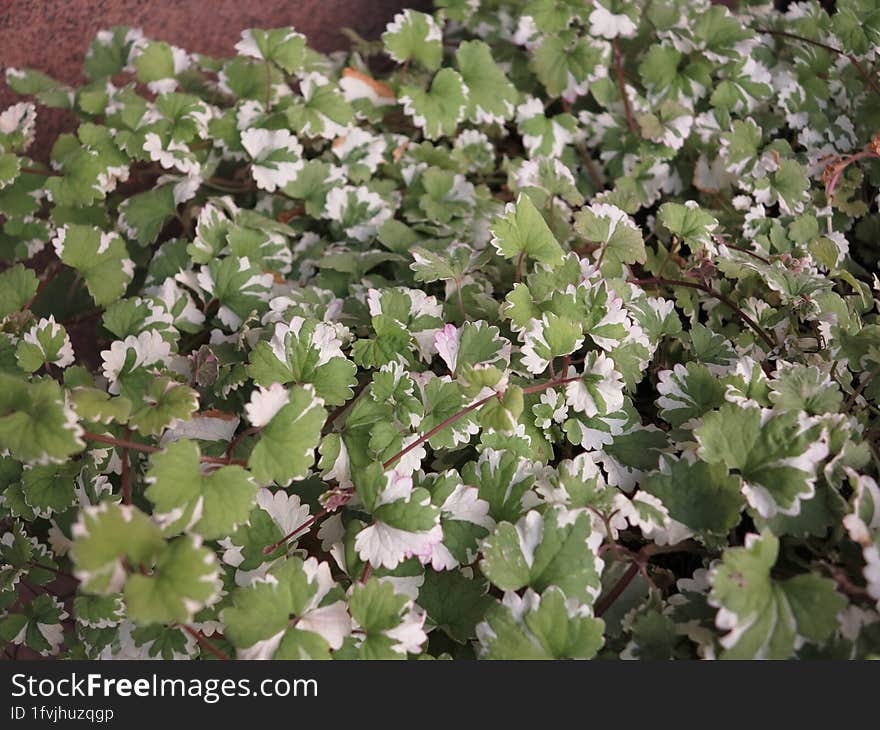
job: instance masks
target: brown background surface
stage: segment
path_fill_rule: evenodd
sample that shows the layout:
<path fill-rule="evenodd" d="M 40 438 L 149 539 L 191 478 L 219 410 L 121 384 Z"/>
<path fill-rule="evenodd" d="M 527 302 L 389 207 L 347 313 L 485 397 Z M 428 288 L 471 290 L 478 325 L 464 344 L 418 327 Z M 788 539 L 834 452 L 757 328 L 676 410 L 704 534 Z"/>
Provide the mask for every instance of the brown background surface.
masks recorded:
<path fill-rule="evenodd" d="M 347 40 L 339 28 L 351 27 L 364 37 L 375 39 L 400 7 L 428 8 L 430 0 L 0 0 L 0 67 L 33 67 L 69 84 L 83 82 L 81 67 L 87 49 L 98 30 L 121 24 L 141 28 L 148 37 L 164 40 L 190 51 L 220 56 L 231 56 L 242 29 L 253 27 L 275 27 L 291 25 L 307 36 L 311 45 L 322 52 L 346 47 Z M 61 112 L 41 109 L 38 115 L 38 138 L 30 153 L 35 157 L 45 159 L 51 139 L 60 131 L 73 128 L 73 118 Z M 5 80 L 0 80 L 0 110 L 19 99 L 6 87 Z"/>

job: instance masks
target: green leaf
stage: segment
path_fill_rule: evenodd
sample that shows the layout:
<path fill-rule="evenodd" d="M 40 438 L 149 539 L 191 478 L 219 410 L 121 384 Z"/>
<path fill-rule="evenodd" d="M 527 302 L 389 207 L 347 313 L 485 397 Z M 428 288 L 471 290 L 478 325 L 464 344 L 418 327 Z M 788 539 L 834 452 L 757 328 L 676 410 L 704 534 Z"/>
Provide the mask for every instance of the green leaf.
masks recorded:
<path fill-rule="evenodd" d="M 768 190 L 770 199 L 778 203 L 782 212 L 786 214 L 796 214 L 802 211 L 807 200 L 810 187 L 810 180 L 804 167 L 795 160 L 786 159 L 780 162 L 777 170 L 756 186 L 760 190 Z"/>
<path fill-rule="evenodd" d="M 496 431 L 500 433 L 510 433 L 515 430 L 524 406 L 523 390 L 518 386 L 510 385 L 501 396 L 491 399 L 479 410 L 479 421 L 484 430 Z"/>
<path fill-rule="evenodd" d="M 460 73 L 468 91 L 466 117 L 475 124 L 502 123 L 513 115 L 518 96 L 517 90 L 494 61 L 489 45 L 481 41 L 465 41 L 456 50 L 456 61 Z"/>
<path fill-rule="evenodd" d="M 115 421 L 120 424 L 126 423 L 132 408 L 132 404 L 130 400 L 122 396 L 112 397 L 103 391 L 89 387 L 77 387 L 70 391 L 71 401 L 78 417 L 85 421 L 107 424 Z"/>
<path fill-rule="evenodd" d="M 550 97 L 562 97 L 572 103 L 577 97 L 585 94 L 594 74 L 602 72 L 599 64 L 602 52 L 599 47 L 591 43 L 589 38 L 583 37 L 571 45 L 561 36 L 546 35 L 530 59 L 531 66 L 538 78 L 545 88 Z"/>
<path fill-rule="evenodd" d="M 249 128 L 241 134 L 241 143 L 252 161 L 250 170 L 257 187 L 270 193 L 294 181 L 304 165 L 302 157 L 302 146 L 294 135 L 285 129 L 271 130 L 260 128 Z"/>
<path fill-rule="evenodd" d="M 73 410 L 66 403 L 62 390 L 55 381 L 48 379 L 29 383 L 7 374 L 0 372 L 0 450 L 8 450 L 13 457 L 22 461 L 39 463 L 62 462 L 83 449 L 85 445 L 81 438 L 83 431 Z"/>
<path fill-rule="evenodd" d="M 423 392 L 424 410 L 424 417 L 420 425 L 423 432 L 428 433 L 443 422 L 459 413 L 466 405 L 466 398 L 458 382 L 447 382 L 439 378 L 433 378 L 426 385 Z M 463 442 L 468 442 L 476 429 L 476 416 L 468 414 L 453 423 L 447 428 L 441 429 L 427 441 L 434 449 L 452 448 Z"/>
<path fill-rule="evenodd" d="M 9 86 L 17 94 L 33 96 L 43 105 L 54 108 L 69 109 L 73 102 L 73 90 L 68 86 L 39 71 L 31 69 L 19 69 L 7 68 L 6 73 L 6 79 Z"/>
<path fill-rule="evenodd" d="M 429 621 L 442 630 L 451 638 L 461 644 L 476 637 L 476 627 L 488 609 L 493 603 L 480 581 L 467 579 L 459 571 L 446 571 L 439 573 L 430 570 L 425 573 L 425 580 L 419 591 L 418 604 L 427 610 Z"/>
<path fill-rule="evenodd" d="M 775 407 L 786 410 L 803 410 L 812 415 L 838 412 L 843 402 L 843 396 L 837 384 L 832 381 L 831 377 L 815 366 L 805 366 L 793 365 L 782 369 L 778 369 L 775 377 L 770 384 L 769 398 Z"/>
<path fill-rule="evenodd" d="M 62 622 L 68 615 L 62 602 L 47 593 L 43 593 L 24 603 L 21 613 L 9 613 L 0 620 L 0 641 L 22 644 L 44 656 L 48 656 L 57 654 L 64 639 L 64 631 Z"/>
<path fill-rule="evenodd" d="M 509 522 L 518 520 L 525 510 L 523 506 L 523 499 L 536 481 L 531 462 L 509 451 L 498 451 L 486 448 L 478 461 L 469 461 L 462 467 L 461 476 L 466 485 L 477 487 L 479 497 L 490 505 L 489 515 L 496 521 L 505 520 Z"/>
<path fill-rule="evenodd" d="M 76 577 L 81 581 L 82 589 L 89 593 L 108 594 L 119 592 L 126 581 L 125 563 L 135 566 L 150 566 L 155 558 L 165 549 L 165 543 L 158 527 L 142 512 L 133 506 L 104 502 L 97 506 L 88 507 L 80 512 L 79 520 L 73 528 L 73 544 L 70 550 Z"/>
<path fill-rule="evenodd" d="M 29 330 L 20 341 L 16 349 L 16 358 L 23 371 L 34 372 L 47 363 L 63 368 L 73 363 L 74 359 L 74 353 L 66 329 L 61 325 L 56 323 L 54 317 L 50 315 L 49 319 L 42 319 Z"/>
<path fill-rule="evenodd" d="M 348 401 L 353 393 L 352 387 L 357 384 L 355 364 L 346 358 L 341 348 L 342 342 L 338 336 L 338 331 L 330 324 L 293 316 L 289 324 L 277 323 L 270 342 L 259 342 L 251 353 L 248 373 L 256 384 L 267 387 L 276 382 L 286 384 L 291 382 L 313 385 L 316 393 L 327 405 L 338 406 Z"/>
<path fill-rule="evenodd" d="M 507 203 L 504 215 L 495 220 L 492 229 L 492 243 L 500 255 L 511 260 L 524 254 L 535 260 L 552 266 L 562 261 L 563 251 L 543 217 L 535 207 L 528 195 L 520 194 L 515 204 Z"/>
<path fill-rule="evenodd" d="M 595 553 L 602 536 L 593 534 L 589 515 L 585 512 L 569 517 L 563 510 L 551 509 L 542 515 L 534 511 L 528 512 L 515 526 L 506 522 L 499 524 L 494 533 L 484 541 L 481 568 L 485 575 L 499 588 L 506 591 L 514 591 L 528 586 L 541 593 L 551 585 L 560 588 L 566 596 L 584 604 L 591 604 L 601 591 L 600 571 L 602 566 Z"/>
<path fill-rule="evenodd" d="M 598 245 L 599 257 L 602 273 L 606 276 L 620 276 L 623 272 L 623 264 L 646 263 L 646 252 L 641 232 L 633 220 L 620 209 L 612 205 L 601 203 L 592 205 L 578 212 L 575 218 L 575 230 L 588 242 Z"/>
<path fill-rule="evenodd" d="M 497 603 L 487 612 L 485 620 L 477 629 L 482 657 L 487 659 L 513 660 L 586 659 L 594 657 L 603 644 L 604 621 L 592 617 L 587 607 L 572 608 L 567 604 L 565 595 L 558 588 L 550 588 L 540 596 L 529 589 L 522 598 L 512 593 L 506 594 L 504 602 Z"/>
<path fill-rule="evenodd" d="M 167 91 L 169 86 L 173 89 L 176 84 L 167 84 L 168 80 L 173 79 L 186 63 L 182 62 L 181 49 L 177 49 L 167 43 L 160 41 L 150 41 L 138 47 L 138 52 L 133 61 L 138 81 L 148 84 L 153 91 Z"/>
<path fill-rule="evenodd" d="M 0 273 L 0 319 L 20 310 L 26 305 L 37 292 L 38 283 L 36 275 L 32 269 L 26 268 L 21 264 L 16 264 Z"/>
<path fill-rule="evenodd" d="M 425 137 L 432 140 L 445 136 L 452 136 L 465 114 L 468 90 L 461 76 L 455 71 L 449 68 L 443 68 L 433 78 L 429 92 L 418 86 L 403 86 L 400 93 L 400 100 L 406 113 L 411 116 L 415 125 L 423 130 Z"/>
<path fill-rule="evenodd" d="M 130 425 L 136 430 L 146 435 L 157 435 L 167 428 L 172 427 L 182 421 L 188 421 L 198 408 L 198 395 L 196 391 L 182 383 L 178 383 L 167 377 L 150 378 L 141 401 L 136 401 L 129 418 Z"/>
<path fill-rule="evenodd" d="M 543 315 L 542 320 L 531 320 L 522 336 L 524 341 L 521 351 L 523 356 L 523 364 L 530 373 L 539 374 L 543 372 L 554 358 L 570 354 L 579 349 L 584 341 L 581 325 L 564 317 L 560 317 L 551 312 Z"/>
<path fill-rule="evenodd" d="M 694 432 L 700 445 L 698 455 L 708 463 L 724 463 L 729 469 L 738 469 L 743 481 L 743 491 L 749 503 L 763 517 L 772 517 L 778 513 L 793 515 L 799 512 L 801 499 L 809 499 L 815 492 L 816 467 L 828 455 L 828 446 L 822 434 L 822 426 L 806 418 L 802 419 L 797 411 L 776 412 L 727 404 L 719 410 L 708 414 L 701 425 Z"/>
<path fill-rule="evenodd" d="M 25 469 L 22 474 L 22 493 L 26 502 L 34 511 L 36 515 L 47 518 L 56 513 L 62 513 L 75 503 L 77 495 L 74 480 L 79 471 L 78 465 L 74 463 L 61 465 L 38 465 Z"/>
<path fill-rule="evenodd" d="M 53 243 L 56 253 L 63 262 L 75 269 L 83 278 L 89 291 L 97 305 L 102 306 L 112 303 L 122 296 L 133 277 L 134 263 L 128 258 L 125 244 L 118 234 L 105 232 L 96 227 L 78 224 L 69 224 L 59 229 Z"/>
<path fill-rule="evenodd" d="M 86 55 L 84 66 L 89 79 L 99 79 L 113 76 L 122 71 L 127 64 L 131 49 L 137 37 L 137 33 L 126 26 L 115 26 L 109 31 L 99 34 L 92 42 Z"/>
<path fill-rule="evenodd" d="M 660 416 L 671 425 L 677 427 L 710 411 L 724 404 L 724 385 L 704 364 L 689 361 L 686 366 L 677 363 L 673 369 L 660 372 L 657 390 L 662 396 L 656 400 Z"/>
<path fill-rule="evenodd" d="M 544 106 L 539 99 L 532 98 L 517 108 L 516 119 L 516 126 L 523 139 L 523 143 L 529 156 L 538 160 L 538 178 L 535 182 L 543 188 L 559 187 L 565 189 L 566 199 L 570 198 L 578 204 L 582 203 L 576 188 L 573 193 L 568 187 L 571 183 L 571 173 L 565 174 L 568 168 L 557 160 L 549 160 L 543 156 L 558 157 L 569 143 L 574 139 L 574 134 L 577 129 L 577 120 L 570 114 L 557 114 L 548 118 L 544 113 Z M 520 174 L 526 169 L 525 164 L 520 170 Z M 518 181 L 519 187 L 524 187 L 523 183 Z"/>
<path fill-rule="evenodd" d="M 674 459 L 664 456 L 661 460 L 661 471 L 653 474 L 642 484 L 642 489 L 659 498 L 668 511 L 670 517 L 698 533 L 705 532 L 721 536 L 726 534 L 739 523 L 741 511 L 745 503 L 740 491 L 740 477 L 729 474 L 723 464 L 710 464 L 697 460 L 691 461 L 686 458 Z"/>
<path fill-rule="evenodd" d="M 399 63 L 415 62 L 430 70 L 435 70 L 440 67 L 442 59 L 442 31 L 432 16 L 415 10 L 407 9 L 401 13 L 397 13 L 386 29 L 381 38 L 386 51 L 390 57 Z"/>
<path fill-rule="evenodd" d="M 721 629 L 730 631 L 721 641 L 724 659 L 789 659 L 801 640 L 821 644 L 837 629 L 837 615 L 846 605 L 846 599 L 836 592 L 834 581 L 807 573 L 780 581 L 771 577 L 771 570 L 776 563 L 780 541 L 768 531 L 760 535 L 748 534 L 745 547 L 725 549 L 721 563 L 710 572 L 709 578 L 712 588 L 709 599 L 711 604 L 719 609 L 716 622 Z"/>
<path fill-rule="evenodd" d="M 285 486 L 295 479 L 305 478 L 314 462 L 314 450 L 320 440 L 321 430 L 327 415 L 321 399 L 316 396 L 314 388 L 309 385 L 302 386 L 296 385 L 288 392 L 279 386 L 266 391 L 255 392 L 246 410 L 253 426 L 262 429 L 259 439 L 249 457 L 248 464 L 258 482 L 262 484 L 273 482 Z"/>
<path fill-rule="evenodd" d="M 346 128 L 354 119 L 353 111 L 336 84 L 319 74 L 309 74 L 299 85 L 304 98 L 304 103 L 295 105 L 288 110 L 288 116 L 295 130 L 301 135 L 313 137 L 319 136 L 329 140 L 345 135 Z"/>
<path fill-rule="evenodd" d="M 165 623 L 189 623 L 197 611 L 217 600 L 220 595 L 221 582 L 216 557 L 212 550 L 201 545 L 201 539 L 196 536 L 184 535 L 171 541 L 157 559 L 154 570 L 147 574 L 132 574 L 127 581 L 124 590 L 124 598 L 129 619 L 142 624 Z"/>
<path fill-rule="evenodd" d="M 142 246 L 147 246 L 155 242 L 165 226 L 175 215 L 177 206 L 174 194 L 174 185 L 164 185 L 127 198 L 119 207 L 118 225 L 128 238 L 135 241 Z"/>
<path fill-rule="evenodd" d="M 206 474 L 201 472 L 199 447 L 194 441 L 180 440 L 171 444 L 162 452 L 153 455 L 146 479 L 148 485 L 145 494 L 155 506 L 154 518 L 164 525 L 164 534 L 174 534 L 183 530 L 192 529 L 206 539 L 215 539 L 228 535 L 247 520 L 254 504 L 257 487 L 246 470 L 238 466 L 223 466 Z"/>
<path fill-rule="evenodd" d="M 271 569 L 266 578 L 258 579 L 246 587 L 236 589 L 232 596 L 232 604 L 223 610 L 222 618 L 227 636 L 238 649 L 240 658 L 315 659 L 329 659 L 329 648 L 339 648 L 343 638 L 350 630 L 350 621 L 340 601 L 322 608 L 318 607 L 332 584 L 328 565 L 312 558 L 304 562 L 298 558 L 291 557 Z"/>
<path fill-rule="evenodd" d="M 415 651 L 413 644 L 421 644 L 427 638 L 420 628 L 420 620 L 412 609 L 413 602 L 405 596 L 395 592 L 392 584 L 372 577 L 365 583 L 356 583 L 351 594 L 349 609 L 353 622 L 363 634 L 359 647 L 359 657 L 366 659 L 402 659 L 408 651 Z M 397 630 L 398 637 L 408 630 L 409 636 L 403 641 L 399 640 L 391 632 Z"/>
<path fill-rule="evenodd" d="M 21 163 L 20 158 L 13 154 L 0 152 L 0 191 L 11 183 L 18 177 L 21 167 Z"/>
<path fill-rule="evenodd" d="M 683 242 L 691 246 L 700 245 L 712 245 L 712 234 L 718 226 L 718 221 L 709 213 L 700 207 L 693 201 L 688 201 L 684 204 L 666 203 L 661 206 L 658 212 L 658 219 L 666 228 Z"/>
<path fill-rule="evenodd" d="M 77 621 L 90 627 L 95 628 L 118 625 L 125 617 L 125 609 L 121 594 L 111 594 L 106 596 L 94 595 L 78 595 L 73 602 L 73 612 Z"/>
<path fill-rule="evenodd" d="M 292 27 L 268 29 L 249 29 L 242 31 L 240 40 L 235 47 L 239 54 L 275 63 L 288 74 L 294 74 L 301 71 L 305 61 L 307 48 L 305 36 L 297 32 Z"/>

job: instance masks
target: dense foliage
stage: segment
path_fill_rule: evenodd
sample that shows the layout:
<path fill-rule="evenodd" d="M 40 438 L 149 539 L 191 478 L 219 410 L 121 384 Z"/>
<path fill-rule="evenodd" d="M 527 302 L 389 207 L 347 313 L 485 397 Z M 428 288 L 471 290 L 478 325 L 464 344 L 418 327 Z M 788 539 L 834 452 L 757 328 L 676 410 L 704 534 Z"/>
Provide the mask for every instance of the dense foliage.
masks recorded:
<path fill-rule="evenodd" d="M 0 638 L 61 657 L 440 658 L 854 658 L 880 653 L 880 492 L 876 479 L 880 433 L 880 283 L 878 276 L 880 153 L 880 2 L 841 0 L 830 17 L 816 2 L 728 10 L 702 0 L 441 0 L 433 14 L 400 12 L 378 42 L 352 37 L 352 51 L 322 56 L 293 28 L 244 31 L 231 60 L 195 55 L 122 26 L 99 33 L 85 57 L 86 84 L 72 89 L 35 70 L 6 69 L 8 85 L 28 98 L 0 113 Z M 79 118 L 75 132 L 58 136 L 47 167 L 27 157 L 40 105 L 67 109 Z"/>

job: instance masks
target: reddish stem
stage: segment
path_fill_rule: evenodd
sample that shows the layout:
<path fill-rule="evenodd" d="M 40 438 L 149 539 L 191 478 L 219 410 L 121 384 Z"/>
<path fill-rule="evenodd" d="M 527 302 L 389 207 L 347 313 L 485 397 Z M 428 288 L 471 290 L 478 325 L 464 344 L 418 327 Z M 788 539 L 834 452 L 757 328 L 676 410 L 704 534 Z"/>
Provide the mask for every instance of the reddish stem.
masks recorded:
<path fill-rule="evenodd" d="M 383 463 L 383 469 L 387 470 L 394 463 L 441 431 L 469 413 L 477 409 L 492 399 L 501 397 L 500 393 L 496 392 L 468 406 L 459 412 L 446 419 Z M 539 392 L 548 388 L 580 380 L 580 376 L 568 378 L 554 379 L 548 382 L 522 388 L 524 394 L 529 394 Z"/>
<path fill-rule="evenodd" d="M 28 311 L 41 292 L 45 290 L 48 286 L 59 274 L 61 270 L 61 261 L 55 260 L 50 263 L 45 272 L 45 276 L 40 282 L 34 294 L 26 303 L 21 311 Z"/>
<path fill-rule="evenodd" d="M 78 583 L 78 579 L 73 575 L 52 567 L 48 565 L 42 563 L 35 560 L 30 561 L 34 566 L 42 569 L 47 570 L 59 576 L 77 581 Z"/>
<path fill-rule="evenodd" d="M 158 447 L 104 435 L 91 432 L 85 432 L 82 437 L 87 440 L 103 443 L 127 449 L 131 449 L 149 453 L 155 453 L 163 450 Z M 207 463 L 223 465 L 235 465 L 246 466 L 245 460 L 229 459 L 202 455 L 200 459 L 203 463 Z"/>
<path fill-rule="evenodd" d="M 310 527 L 319 519 L 331 511 L 327 508 L 325 508 L 311 517 L 299 526 L 280 539 L 263 549 L 264 555 L 269 555 L 281 546 L 286 543 L 296 535 L 305 529 Z"/>
<path fill-rule="evenodd" d="M 225 457 L 228 462 L 236 446 L 246 437 L 260 432 L 261 428 L 257 427 L 249 427 L 236 436 L 228 445 L 225 452 Z"/>
<path fill-rule="evenodd" d="M 266 114 L 270 113 L 272 95 L 271 72 L 271 65 L 268 59 L 265 63 L 266 80 L 265 87 Z"/>
<path fill-rule="evenodd" d="M 834 166 L 834 172 L 829 181 L 827 188 L 827 196 L 829 199 L 833 197 L 834 191 L 837 183 L 844 170 L 851 164 L 861 159 L 876 158 L 880 158 L 880 155 L 868 148 L 838 162 Z"/>
<path fill-rule="evenodd" d="M 595 615 L 600 618 L 611 606 L 624 591 L 628 586 L 640 569 L 639 563 L 633 559 L 626 571 L 617 581 L 609 593 L 602 598 L 596 605 Z"/>
<path fill-rule="evenodd" d="M 588 150 L 582 145 L 578 145 L 576 149 L 582 162 L 591 180 L 600 192 L 605 189 L 604 183 L 597 167 Z"/>
<path fill-rule="evenodd" d="M 39 175 L 48 177 L 61 176 L 60 173 L 55 172 L 50 170 L 44 170 L 32 167 L 26 166 L 20 166 L 20 172 L 23 173 L 35 175 Z"/>
<path fill-rule="evenodd" d="M 194 638 L 195 638 L 197 642 L 211 653 L 216 658 L 220 660 L 230 660 L 230 657 L 219 649 L 200 632 L 188 625 L 182 624 L 179 626 Z"/>
<path fill-rule="evenodd" d="M 727 243 L 722 240 L 721 243 L 730 249 L 744 253 L 767 265 L 770 265 L 770 260 L 758 254 L 743 246 L 740 246 Z"/>
<path fill-rule="evenodd" d="M 131 505 L 130 467 L 129 460 L 129 451 L 128 447 L 123 447 L 120 456 L 122 464 L 122 472 L 121 476 L 122 486 L 122 499 L 124 505 Z M 130 435 L 130 429 L 126 429 L 126 436 Z"/>
<path fill-rule="evenodd" d="M 877 84 L 866 71 L 853 54 L 847 52 L 827 44 L 788 32 L 779 30 L 774 30 L 763 28 L 756 28 L 757 32 L 786 38 L 803 42 L 847 58 L 862 77 L 875 93 L 880 94 L 880 88 Z"/>
<path fill-rule="evenodd" d="M 777 346 L 767 332 L 725 295 L 700 282 L 681 280 L 672 280 L 659 277 L 642 279 L 631 279 L 627 282 L 639 285 L 656 285 L 677 286 L 695 289 L 705 292 L 720 301 L 733 311 L 751 328 L 756 332 L 772 350 Z"/>
<path fill-rule="evenodd" d="M 613 47 L 617 77 L 623 102 L 625 113 L 629 127 L 632 133 L 638 136 L 638 129 L 634 120 L 626 88 L 623 65 L 622 55 L 620 50 L 618 37 L 613 38 Z"/>

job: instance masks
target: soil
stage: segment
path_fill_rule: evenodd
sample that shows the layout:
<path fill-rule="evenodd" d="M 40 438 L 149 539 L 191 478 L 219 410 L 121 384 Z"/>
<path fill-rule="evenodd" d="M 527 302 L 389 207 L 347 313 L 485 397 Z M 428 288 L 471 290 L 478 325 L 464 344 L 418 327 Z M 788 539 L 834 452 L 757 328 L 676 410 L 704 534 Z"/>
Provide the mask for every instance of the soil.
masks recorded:
<path fill-rule="evenodd" d="M 396 11 L 403 7 L 429 9 L 428 0 L 172 0 L 0 0 L 0 67 L 33 67 L 69 84 L 83 83 L 82 64 L 87 49 L 98 30 L 123 25 L 141 28 L 148 37 L 164 40 L 192 52 L 218 56 L 231 56 L 242 29 L 253 27 L 269 28 L 291 25 L 306 35 L 314 49 L 325 52 L 345 48 L 348 41 L 339 29 L 349 27 L 365 38 L 377 38 Z M 28 151 L 36 160 L 46 161 L 55 136 L 76 126 L 74 116 L 59 110 L 39 109 L 37 142 Z M 0 110 L 21 99 L 5 85 L 5 79 L 0 78 Z"/>

